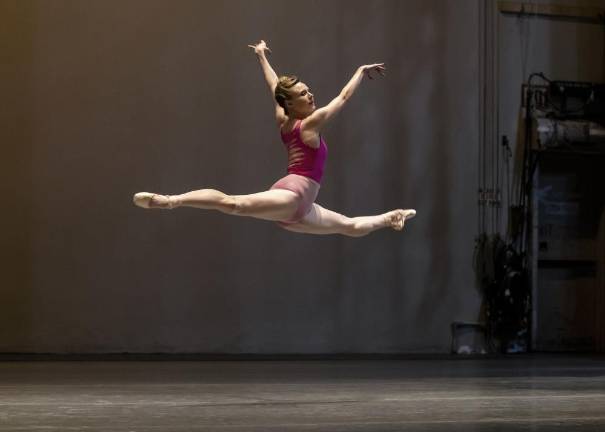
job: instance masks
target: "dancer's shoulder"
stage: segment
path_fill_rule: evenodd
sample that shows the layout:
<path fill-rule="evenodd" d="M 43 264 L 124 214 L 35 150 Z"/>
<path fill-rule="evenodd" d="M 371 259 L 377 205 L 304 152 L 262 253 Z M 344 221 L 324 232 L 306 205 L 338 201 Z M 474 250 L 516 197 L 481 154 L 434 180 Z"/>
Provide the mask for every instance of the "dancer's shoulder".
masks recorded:
<path fill-rule="evenodd" d="M 290 134 L 294 132 L 298 129 L 300 129 L 302 121 L 297 119 L 294 120 L 288 119 L 286 121 L 279 125 L 280 130 L 283 136 L 284 135 Z"/>

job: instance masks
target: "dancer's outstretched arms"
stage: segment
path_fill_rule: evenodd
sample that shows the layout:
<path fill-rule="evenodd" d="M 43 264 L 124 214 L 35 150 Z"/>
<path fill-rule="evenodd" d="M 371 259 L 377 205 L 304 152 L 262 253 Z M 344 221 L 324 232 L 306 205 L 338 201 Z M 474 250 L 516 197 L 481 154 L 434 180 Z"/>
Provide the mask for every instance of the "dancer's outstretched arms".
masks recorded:
<path fill-rule="evenodd" d="M 374 78 L 370 75 L 371 71 L 375 71 L 384 76 L 385 69 L 383 62 L 378 64 L 373 64 L 360 66 L 350 80 L 342 90 L 340 94 L 327 105 L 314 111 L 311 115 L 304 120 L 305 125 L 305 129 L 319 132 L 328 121 L 341 110 L 344 105 L 351 97 L 366 74 L 370 80 Z"/>
<path fill-rule="evenodd" d="M 274 100 L 275 87 L 277 86 L 278 79 L 277 75 L 266 58 L 265 52 L 271 53 L 271 51 L 264 40 L 262 40 L 254 45 L 247 45 L 254 49 L 261 66 L 267 84 L 271 92 L 271 96 L 275 103 L 275 113 L 278 124 L 283 123 L 286 119 L 285 113 L 282 107 Z"/>

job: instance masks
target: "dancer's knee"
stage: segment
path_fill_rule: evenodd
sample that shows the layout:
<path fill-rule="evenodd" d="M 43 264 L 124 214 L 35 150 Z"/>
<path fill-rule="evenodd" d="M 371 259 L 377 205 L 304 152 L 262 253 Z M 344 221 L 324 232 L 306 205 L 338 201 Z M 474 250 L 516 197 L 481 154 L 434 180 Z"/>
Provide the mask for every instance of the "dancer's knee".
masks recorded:
<path fill-rule="evenodd" d="M 216 190 L 207 190 L 211 193 L 213 204 L 213 208 L 227 214 L 236 214 L 237 208 L 237 200 L 235 196 L 228 195 L 220 191 Z"/>
<path fill-rule="evenodd" d="M 253 198 L 248 196 L 230 196 L 230 208 L 232 209 L 231 213 L 234 215 L 243 216 L 250 216 L 258 214 L 262 207 L 258 205 L 260 203 Z"/>
<path fill-rule="evenodd" d="M 230 203 L 229 207 L 232 214 L 237 215 L 245 215 L 249 214 L 252 207 L 252 204 L 250 199 L 246 197 L 242 197 L 230 196 Z"/>

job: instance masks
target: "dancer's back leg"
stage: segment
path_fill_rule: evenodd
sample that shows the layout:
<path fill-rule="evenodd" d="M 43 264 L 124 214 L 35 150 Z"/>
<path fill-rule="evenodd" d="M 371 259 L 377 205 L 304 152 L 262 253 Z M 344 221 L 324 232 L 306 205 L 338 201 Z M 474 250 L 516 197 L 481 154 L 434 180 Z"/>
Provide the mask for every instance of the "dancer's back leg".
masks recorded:
<path fill-rule="evenodd" d="M 314 234 L 340 234 L 353 237 L 360 237 L 382 228 L 392 228 L 400 231 L 403 227 L 406 219 L 409 219 L 416 214 L 415 210 L 405 210 L 401 209 L 395 210 L 379 215 L 355 217 L 348 217 L 330 210 L 324 208 L 317 204 L 313 204 L 313 206 L 309 213 L 300 221 L 294 224 L 281 224 L 286 229 L 294 232 Z"/>
<path fill-rule="evenodd" d="M 298 206 L 298 195 L 289 190 L 277 189 L 246 195 L 228 195 L 220 191 L 212 189 L 202 189 L 178 195 L 164 195 L 145 193 L 139 193 L 134 196 L 135 204 L 147 208 L 165 208 L 190 207 L 202 209 L 217 210 L 227 214 L 242 216 L 247 216 L 274 221 L 289 220 L 295 213 Z"/>

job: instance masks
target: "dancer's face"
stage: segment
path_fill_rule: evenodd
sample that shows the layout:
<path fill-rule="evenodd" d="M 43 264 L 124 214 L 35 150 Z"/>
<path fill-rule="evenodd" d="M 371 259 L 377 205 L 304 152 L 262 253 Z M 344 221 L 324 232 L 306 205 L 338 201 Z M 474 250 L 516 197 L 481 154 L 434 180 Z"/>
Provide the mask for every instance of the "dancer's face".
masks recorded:
<path fill-rule="evenodd" d="M 288 111 L 305 117 L 311 114 L 316 108 L 314 101 L 314 97 L 309 88 L 305 83 L 299 82 L 290 89 L 291 98 L 287 101 Z"/>

